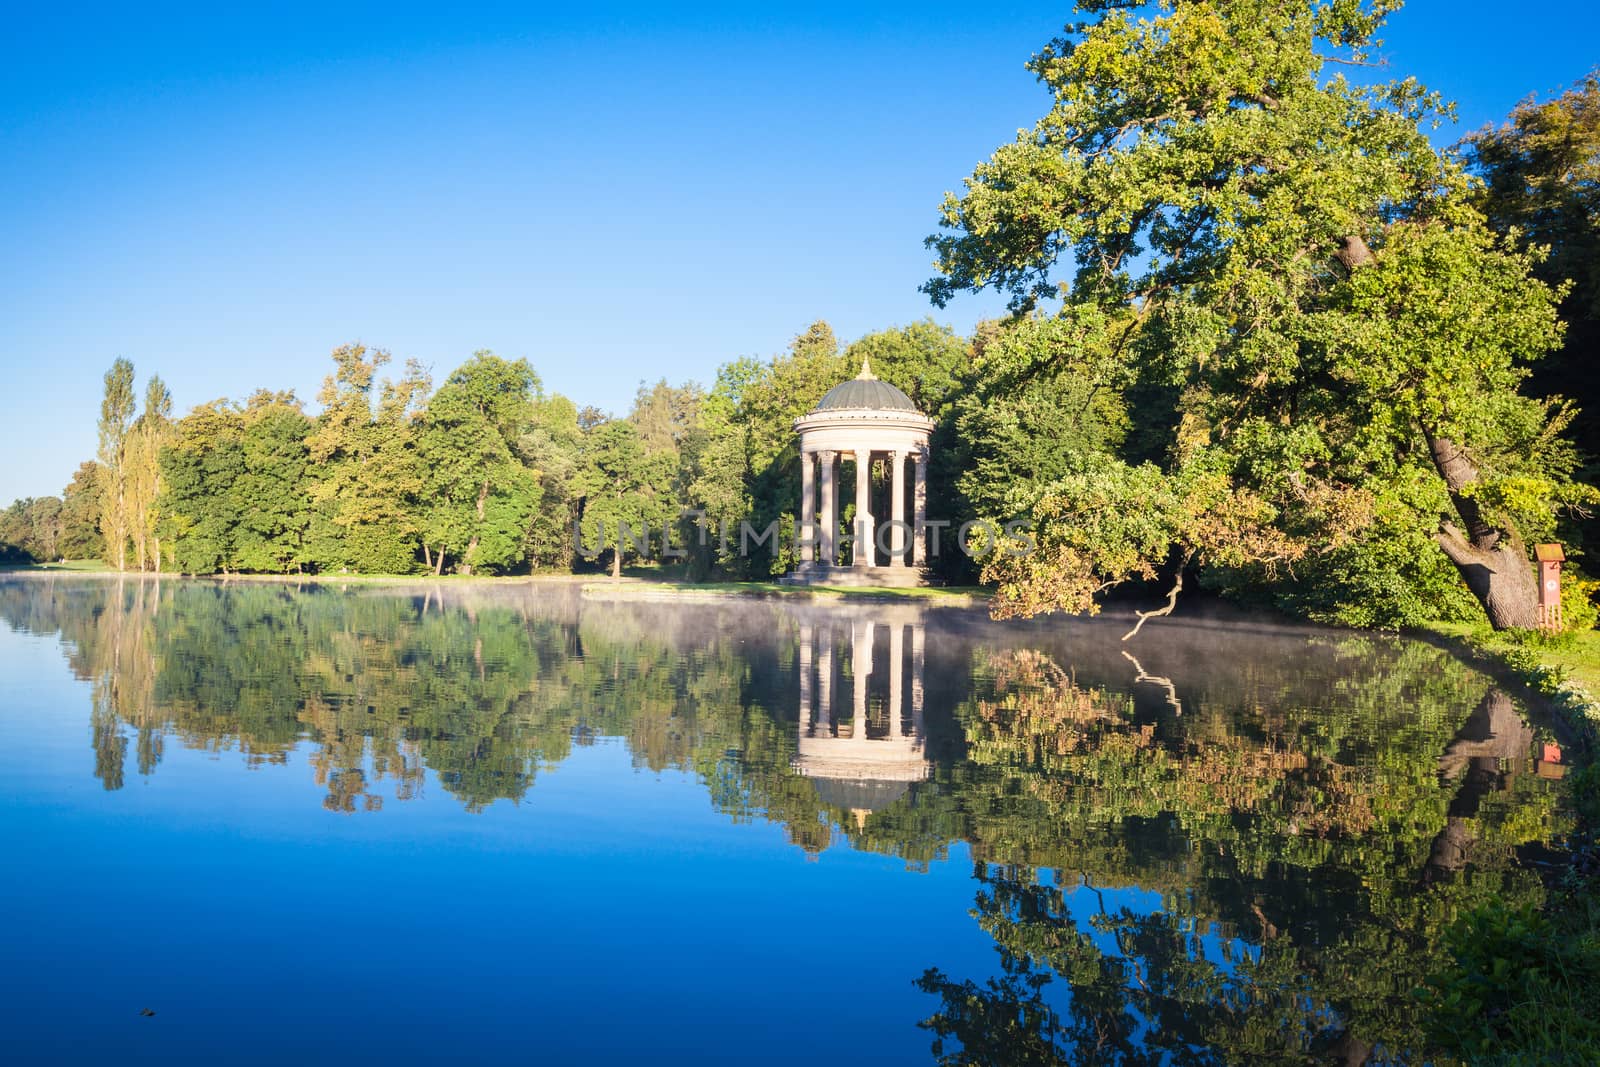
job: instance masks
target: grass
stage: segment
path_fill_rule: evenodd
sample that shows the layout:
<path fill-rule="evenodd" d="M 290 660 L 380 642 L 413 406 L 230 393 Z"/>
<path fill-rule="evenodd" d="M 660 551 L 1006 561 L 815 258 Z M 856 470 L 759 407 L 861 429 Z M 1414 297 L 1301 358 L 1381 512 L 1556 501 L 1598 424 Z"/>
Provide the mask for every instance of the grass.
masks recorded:
<path fill-rule="evenodd" d="M 1427 628 L 1434 633 L 1469 646 L 1480 653 L 1506 662 L 1515 669 L 1521 669 L 1525 662 L 1536 661 L 1561 674 L 1562 678 L 1600 699 L 1600 629 L 1549 635 L 1521 635 L 1494 631 L 1486 626 L 1455 623 L 1436 623 Z"/>
<path fill-rule="evenodd" d="M 14 572 L 53 572 L 96 573 L 107 572 L 112 569 L 103 561 L 97 559 L 93 560 L 75 560 L 30 564 L 10 564 L 0 565 L 0 570 Z"/>
<path fill-rule="evenodd" d="M 647 590 L 669 596 L 673 594 L 723 596 L 794 597 L 800 599 L 840 599 L 895 600 L 966 605 L 986 601 L 991 592 L 979 586 L 899 587 L 858 587 L 790 586 L 775 582 L 743 581 L 692 582 L 671 576 L 654 567 L 627 567 L 617 589 Z M 531 582 L 561 582 L 608 587 L 614 580 L 605 572 L 581 573 L 551 572 L 508 576 L 446 574 L 439 576 L 428 573 L 405 575 L 328 573 L 300 575 L 249 574 L 204 576 L 237 581 L 285 582 L 311 582 L 327 584 L 407 584 L 444 582 L 455 583 L 521 584 Z M 0 573 L 115 573 L 101 560 L 77 560 L 58 563 L 0 565 Z"/>

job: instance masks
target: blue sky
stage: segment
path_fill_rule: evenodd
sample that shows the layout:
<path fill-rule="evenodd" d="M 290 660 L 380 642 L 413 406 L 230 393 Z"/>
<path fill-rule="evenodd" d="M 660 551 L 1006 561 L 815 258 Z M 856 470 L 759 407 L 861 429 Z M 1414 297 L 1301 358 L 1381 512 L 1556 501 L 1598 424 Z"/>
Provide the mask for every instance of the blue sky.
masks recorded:
<path fill-rule="evenodd" d="M 148 5 L 12 9 L 0 54 L 0 499 L 57 492 L 94 448 L 101 374 L 117 355 L 167 379 L 179 408 L 269 385 L 313 398 L 334 346 L 355 339 L 423 360 L 440 378 L 478 347 L 530 359 L 549 388 L 621 412 L 641 379 L 706 380 L 730 357 L 773 354 L 810 321 L 827 317 L 844 339 L 934 313 L 917 288 L 932 270 L 921 239 L 934 229 L 938 199 L 995 147 L 1043 111 L 1045 96 L 1021 64 L 1071 16 L 1065 5 L 921 3 L 860 9 L 854 5 L 584 6 L 549 13 L 524 4 L 441 14 L 441 6 L 275 7 L 254 14 Z M 1500 117 L 1526 93 L 1557 91 L 1600 61 L 1600 3 L 1560 0 L 1521 5 L 1416 0 L 1392 19 L 1384 52 L 1397 74 L 1414 74 L 1460 104 L 1462 123 L 1441 141 Z M 1001 302 L 973 296 L 934 316 L 964 331 Z"/>

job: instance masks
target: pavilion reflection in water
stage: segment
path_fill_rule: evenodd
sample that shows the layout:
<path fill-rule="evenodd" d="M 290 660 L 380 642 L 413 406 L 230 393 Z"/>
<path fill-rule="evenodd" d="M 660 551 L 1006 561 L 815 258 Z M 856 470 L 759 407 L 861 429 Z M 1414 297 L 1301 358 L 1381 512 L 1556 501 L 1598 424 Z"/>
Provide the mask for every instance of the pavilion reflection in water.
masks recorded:
<path fill-rule="evenodd" d="M 828 804 L 851 811 L 858 823 L 905 795 L 911 783 L 927 779 L 930 767 L 925 751 L 924 707 L 925 631 L 919 614 L 890 611 L 868 617 L 825 617 L 799 623 L 799 695 L 798 740 L 794 769 L 814 782 L 820 797 Z"/>

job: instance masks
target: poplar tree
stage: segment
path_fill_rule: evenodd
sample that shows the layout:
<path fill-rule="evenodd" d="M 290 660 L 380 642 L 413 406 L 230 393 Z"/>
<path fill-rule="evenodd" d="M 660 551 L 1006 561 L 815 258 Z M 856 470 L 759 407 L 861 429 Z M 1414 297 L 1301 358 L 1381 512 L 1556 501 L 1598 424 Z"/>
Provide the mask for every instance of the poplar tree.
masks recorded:
<path fill-rule="evenodd" d="M 162 550 L 158 527 L 158 502 L 161 490 L 160 453 L 172 440 L 171 395 L 159 376 L 152 376 L 147 385 L 144 410 L 134 422 L 127 443 L 127 488 L 129 533 L 133 544 L 136 568 L 141 571 L 148 569 L 159 572 L 162 568 Z"/>
<path fill-rule="evenodd" d="M 128 359 L 118 358 L 104 377 L 104 391 L 99 424 L 99 459 L 101 480 L 99 527 L 105 542 L 106 561 L 120 571 L 127 569 L 127 549 L 132 526 L 128 462 L 129 437 L 135 416 L 134 366 Z"/>

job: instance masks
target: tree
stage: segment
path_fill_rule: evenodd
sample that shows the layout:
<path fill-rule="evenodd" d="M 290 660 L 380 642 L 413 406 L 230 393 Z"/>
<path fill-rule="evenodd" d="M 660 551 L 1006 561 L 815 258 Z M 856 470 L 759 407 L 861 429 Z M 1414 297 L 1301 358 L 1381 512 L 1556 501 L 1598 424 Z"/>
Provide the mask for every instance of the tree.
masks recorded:
<path fill-rule="evenodd" d="M 247 473 L 244 447 L 244 425 L 239 410 L 221 399 L 197 406 L 175 424 L 172 443 L 161 454 L 162 495 L 159 531 L 168 541 L 172 560 L 181 572 L 195 575 L 240 570 L 239 535 L 245 516 L 257 505 L 241 484 Z"/>
<path fill-rule="evenodd" d="M 313 473 L 310 491 L 313 513 L 307 537 L 307 559 L 322 571 L 345 569 L 382 573 L 409 573 L 416 570 L 420 548 L 418 498 L 423 489 L 423 473 L 418 461 L 416 416 L 430 385 L 424 370 L 412 360 L 400 379 L 378 381 L 377 371 L 391 359 L 388 353 L 353 343 L 334 350 L 335 372 L 326 378 L 317 399 L 324 408 L 306 442 Z"/>
<path fill-rule="evenodd" d="M 60 540 L 58 548 L 62 556 L 69 559 L 84 559 L 98 557 L 103 553 L 104 542 L 98 527 L 100 511 L 100 467 L 93 461 L 86 461 L 79 466 L 68 486 L 64 489 Z"/>
<path fill-rule="evenodd" d="M 840 352 L 832 328 L 820 319 L 792 340 L 789 352 L 746 379 L 737 374 L 726 384 L 738 383 L 737 410 L 733 417 L 744 450 L 743 463 L 749 507 L 746 513 L 716 516 L 733 527 L 735 544 L 737 524 L 747 518 L 758 531 L 777 521 L 780 531 L 793 529 L 800 492 L 798 448 L 793 422 L 810 411 L 833 386 L 853 376 L 856 370 Z M 796 560 L 793 546 L 784 539 L 764 561 L 741 558 L 738 562 L 744 573 L 764 576 L 788 570 Z"/>
<path fill-rule="evenodd" d="M 982 372 L 966 376 L 951 412 L 954 432 L 947 441 L 959 473 L 956 486 L 971 515 L 1000 522 L 1028 515 L 1040 489 L 1069 474 L 1089 455 L 1117 455 L 1126 437 L 1129 420 L 1122 389 L 1106 386 L 1107 370 L 1086 360 L 1067 324 L 1058 319 L 1026 318 L 984 326 L 973 343 Z"/>
<path fill-rule="evenodd" d="M 1553 287 L 1570 285 L 1561 303 L 1561 314 L 1568 327 L 1562 349 L 1534 367 L 1530 380 L 1534 388 L 1571 397 L 1580 409 L 1570 428 L 1575 442 L 1590 458 L 1600 454 L 1600 379 L 1592 372 L 1600 353 L 1600 72 L 1594 72 L 1554 99 L 1542 102 L 1531 98 L 1517 105 L 1504 125 L 1486 127 L 1467 138 L 1463 146 L 1469 167 L 1485 181 L 1473 200 L 1496 232 L 1513 238 L 1524 248 L 1548 249 L 1548 256 L 1534 265 L 1535 274 Z"/>
<path fill-rule="evenodd" d="M 144 410 L 132 425 L 126 448 L 126 477 L 129 531 L 134 548 L 136 568 L 141 571 L 152 569 L 159 572 L 162 568 L 161 542 L 157 530 L 158 518 L 157 503 L 161 488 L 159 460 L 161 451 L 171 439 L 171 395 L 159 376 L 152 376 L 147 385 Z"/>
<path fill-rule="evenodd" d="M 633 407 L 628 417 L 638 430 L 641 442 L 648 451 L 678 455 L 688 437 L 699 424 L 704 395 L 701 389 L 693 383 L 674 388 L 663 378 L 647 388 L 642 382 L 637 391 Z"/>
<path fill-rule="evenodd" d="M 950 327 L 937 324 L 930 318 L 907 325 L 869 333 L 849 345 L 845 351 L 846 368 L 855 368 L 867 361 L 876 376 L 904 391 L 924 414 L 938 419 L 958 394 L 969 359 L 969 344 Z"/>
<path fill-rule="evenodd" d="M 119 357 L 104 376 L 104 391 L 99 424 L 99 461 L 102 473 L 99 525 L 104 541 L 107 561 L 120 571 L 126 569 L 128 542 L 133 524 L 130 508 L 130 491 L 127 458 L 129 432 L 135 418 L 134 371 L 132 362 Z"/>
<path fill-rule="evenodd" d="M 482 350 L 450 375 L 429 401 L 420 419 L 418 451 L 423 470 L 423 549 L 436 574 L 442 572 L 448 554 L 458 558 L 461 573 L 470 575 L 477 566 L 501 571 L 520 561 L 531 517 L 539 504 L 540 480 L 522 464 L 515 451 L 518 441 L 532 428 L 534 400 L 541 393 L 538 378 L 525 360 L 508 361 Z"/>
<path fill-rule="evenodd" d="M 1091 610 L 1095 591 L 1172 566 L 1201 565 L 1262 567 L 1281 578 L 1295 561 L 1340 548 L 1380 503 L 1394 504 L 1448 556 L 1497 628 L 1533 626 L 1537 596 L 1524 541 L 1551 528 L 1554 513 L 1595 495 L 1571 480 L 1574 458 L 1556 435 L 1571 411 L 1518 394 L 1526 366 L 1559 340 L 1553 292 L 1531 276 L 1533 259 L 1492 236 L 1469 203 L 1472 185 L 1457 159 L 1434 149 L 1420 128 L 1446 107 L 1410 80 L 1359 86 L 1325 73 L 1330 63 L 1362 63 L 1390 5 L 1349 0 L 1174 0 L 1142 19 L 1117 2 L 1089 0 L 1093 21 L 1072 26 L 1029 63 L 1054 96 L 1050 112 L 975 170 L 963 194 L 945 198 L 942 233 L 929 238 L 941 273 L 924 288 L 941 307 L 958 292 L 992 287 L 1007 293 L 1019 315 L 1055 298 L 1064 346 L 1108 367 L 1104 384 L 1169 396 L 1165 453 L 1149 463 L 1099 462 L 1036 493 L 1041 556 L 997 559 L 986 573 L 1001 582 L 1000 611 Z M 1137 538 L 1088 512 L 1137 490 L 1166 506 Z M 1427 474 L 1424 498 L 1398 502 L 1388 488 Z"/>
<path fill-rule="evenodd" d="M 310 466 L 306 440 L 314 426 L 292 391 L 276 393 L 261 389 L 250 397 L 240 415 L 239 446 L 242 462 L 234 490 L 240 500 L 239 523 L 235 536 L 236 565 L 242 570 L 283 574 L 301 568 L 307 561 L 305 540 L 313 517 L 308 493 Z"/>
<path fill-rule="evenodd" d="M 600 545 L 612 536 L 611 576 L 620 577 L 624 554 L 639 551 L 631 538 L 623 535 L 622 528 L 625 524 L 631 533 L 648 537 L 651 529 L 659 529 L 669 520 L 671 465 L 659 455 L 651 455 L 645 448 L 635 425 L 625 420 L 610 420 L 585 433 L 576 487 L 583 498 L 581 517 L 585 540 L 591 530 Z"/>
<path fill-rule="evenodd" d="M 685 497 L 690 507 L 702 513 L 701 527 L 690 545 L 690 573 L 703 579 L 717 566 L 738 572 L 740 558 L 732 547 L 740 518 L 752 514 L 750 487 L 749 411 L 742 401 L 747 388 L 767 371 L 759 360 L 747 357 L 722 365 L 702 405 L 700 434 L 684 465 Z"/>
<path fill-rule="evenodd" d="M 577 406 L 559 393 L 536 398 L 533 404 L 531 425 L 517 442 L 516 453 L 539 484 L 539 503 L 528 525 L 525 550 L 532 567 L 571 569 L 575 554 L 573 525 L 577 517 L 579 500 L 574 486 L 579 470 L 582 433 Z"/>
<path fill-rule="evenodd" d="M 699 543 L 707 528 L 704 518 L 689 514 L 694 508 L 692 502 L 694 485 L 704 472 L 704 458 L 710 440 L 706 421 L 707 398 L 703 390 L 693 382 L 675 388 L 662 379 L 648 389 L 642 382 L 627 420 L 637 428 L 646 455 L 668 472 L 663 501 L 663 522 L 676 527 L 675 545 L 693 553 L 694 562 L 685 569 L 692 573 L 704 573 L 705 556 Z"/>
<path fill-rule="evenodd" d="M 61 498 L 52 497 L 18 499 L 0 514 L 0 561 L 26 563 L 58 559 L 63 527 L 63 503 Z"/>

